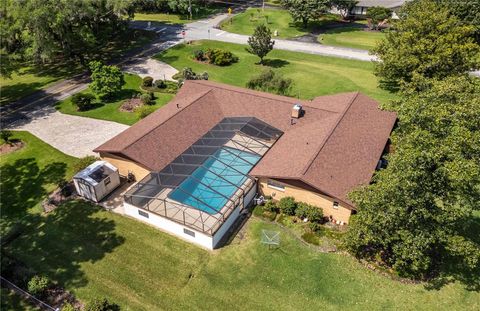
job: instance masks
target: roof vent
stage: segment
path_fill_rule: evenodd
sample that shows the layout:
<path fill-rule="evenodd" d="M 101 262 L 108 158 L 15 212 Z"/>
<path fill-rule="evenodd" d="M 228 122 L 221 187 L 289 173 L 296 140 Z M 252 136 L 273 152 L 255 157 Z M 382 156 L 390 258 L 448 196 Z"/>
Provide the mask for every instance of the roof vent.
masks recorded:
<path fill-rule="evenodd" d="M 297 118 L 297 119 L 301 117 L 303 113 L 302 106 L 299 104 L 295 104 L 292 109 L 292 112 L 291 117 L 293 118 Z"/>

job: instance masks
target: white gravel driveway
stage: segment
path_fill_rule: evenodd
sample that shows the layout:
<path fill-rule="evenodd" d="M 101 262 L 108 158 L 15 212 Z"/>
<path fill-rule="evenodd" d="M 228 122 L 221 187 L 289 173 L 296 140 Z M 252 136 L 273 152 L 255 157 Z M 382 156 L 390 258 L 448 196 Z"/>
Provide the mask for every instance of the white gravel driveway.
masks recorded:
<path fill-rule="evenodd" d="M 28 116 L 33 118 L 24 124 L 14 124 L 11 128 L 15 130 L 23 130 L 28 131 L 50 145 L 66 154 L 77 157 L 96 154 L 91 150 L 128 128 L 128 126 L 114 122 L 63 114 L 57 111 L 53 108 L 47 108 Z"/>

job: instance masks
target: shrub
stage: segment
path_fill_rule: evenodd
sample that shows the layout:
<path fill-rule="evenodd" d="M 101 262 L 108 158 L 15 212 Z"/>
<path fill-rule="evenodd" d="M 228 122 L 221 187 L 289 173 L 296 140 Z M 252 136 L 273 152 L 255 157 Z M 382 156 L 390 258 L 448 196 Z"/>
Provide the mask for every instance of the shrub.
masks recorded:
<path fill-rule="evenodd" d="M 151 106 L 141 106 L 136 109 L 136 112 L 139 118 L 142 119 L 146 117 L 150 114 L 156 110 L 156 108 Z"/>
<path fill-rule="evenodd" d="M 157 79 L 154 83 L 154 86 L 158 88 L 166 88 L 167 85 L 165 81 L 160 79 L 158 81 Z"/>
<path fill-rule="evenodd" d="M 277 212 L 278 210 L 277 204 L 272 200 L 268 200 L 265 204 L 264 206 L 264 210 L 266 211 L 273 212 Z"/>
<path fill-rule="evenodd" d="M 281 74 L 276 72 L 271 69 L 267 69 L 258 75 L 250 79 L 246 84 L 247 88 L 268 92 L 277 94 L 282 95 L 286 95 L 290 92 L 292 85 L 293 81 L 288 78 L 284 78 Z"/>
<path fill-rule="evenodd" d="M 1 130 L 0 132 L 0 136 L 2 140 L 6 143 L 10 143 L 10 139 L 13 134 L 10 130 Z"/>
<path fill-rule="evenodd" d="M 151 98 L 151 95 L 148 93 L 143 93 L 145 94 L 141 94 L 140 97 L 141 101 L 146 105 L 150 105 L 154 104 L 154 102 Z"/>
<path fill-rule="evenodd" d="M 92 155 L 91 155 L 80 158 L 73 166 L 74 173 L 82 170 L 91 164 L 100 159 Z"/>
<path fill-rule="evenodd" d="M 306 232 L 301 236 L 304 241 L 311 244 L 316 245 L 320 245 L 318 237 L 312 232 Z"/>
<path fill-rule="evenodd" d="M 92 105 L 92 103 L 95 99 L 95 96 L 89 93 L 84 94 L 80 93 L 79 93 L 72 95 L 72 103 L 76 106 L 79 111 L 84 111 L 90 109 Z"/>
<path fill-rule="evenodd" d="M 194 53 L 194 58 L 198 61 L 204 61 L 205 59 L 205 54 L 203 50 L 196 50 L 192 53 Z"/>
<path fill-rule="evenodd" d="M 311 222 L 320 222 L 323 218 L 323 211 L 321 208 L 301 202 L 297 204 L 297 208 L 295 212 L 296 216 L 302 219 L 306 218 Z"/>
<path fill-rule="evenodd" d="M 260 205 L 257 205 L 253 210 L 253 215 L 259 217 L 261 217 L 262 216 L 264 211 L 264 207 Z"/>
<path fill-rule="evenodd" d="M 210 64 L 212 64 L 220 66 L 224 66 L 229 65 L 238 61 L 238 57 L 236 56 L 231 52 L 227 50 L 221 49 L 208 49 L 206 53 L 206 57 L 207 57 Z"/>
<path fill-rule="evenodd" d="M 318 223 L 316 222 L 312 222 L 308 224 L 308 226 L 311 232 L 315 232 L 315 233 L 321 230 L 321 225 Z"/>
<path fill-rule="evenodd" d="M 173 78 L 178 80 L 180 83 L 184 80 L 208 80 L 208 74 L 207 72 L 203 72 L 203 73 L 198 75 L 189 67 L 185 67 L 182 71 L 174 75 Z"/>
<path fill-rule="evenodd" d="M 36 275 L 35 276 L 31 278 L 29 282 L 27 287 L 29 292 L 35 296 L 40 297 L 44 294 L 49 285 L 50 282 L 48 278 L 44 276 L 40 276 Z"/>
<path fill-rule="evenodd" d="M 67 302 L 68 303 L 65 303 L 62 307 L 61 311 L 76 311 L 76 309 L 72 304 Z"/>
<path fill-rule="evenodd" d="M 85 311 L 118 311 L 121 309 L 120 308 L 117 304 L 109 302 L 106 298 L 96 298 L 88 303 L 85 308 Z"/>
<path fill-rule="evenodd" d="M 297 206 L 293 197 L 283 197 L 278 203 L 278 207 L 282 213 L 286 214 L 287 215 L 293 215 L 295 214 L 295 210 Z"/>
<path fill-rule="evenodd" d="M 148 76 L 147 76 L 142 79 L 142 86 L 147 87 L 151 87 L 153 84 L 154 79 L 152 77 Z"/>

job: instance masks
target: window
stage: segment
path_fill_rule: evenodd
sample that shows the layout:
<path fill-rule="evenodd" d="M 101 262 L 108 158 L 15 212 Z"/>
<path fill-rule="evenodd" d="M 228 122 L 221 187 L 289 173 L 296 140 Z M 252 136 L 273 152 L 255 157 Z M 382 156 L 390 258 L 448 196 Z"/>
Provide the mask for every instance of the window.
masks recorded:
<path fill-rule="evenodd" d="M 339 203 L 335 201 L 333 203 L 333 207 L 334 209 L 338 209 L 339 205 Z"/>
<path fill-rule="evenodd" d="M 149 214 L 146 212 L 139 210 L 138 209 L 138 214 L 144 217 L 149 218 Z"/>
<path fill-rule="evenodd" d="M 195 237 L 195 232 L 187 229 L 185 227 L 183 230 L 185 234 L 189 235 L 190 236 Z"/>
<path fill-rule="evenodd" d="M 268 180 L 267 182 L 267 186 L 270 188 L 281 191 L 285 191 L 285 187 L 284 185 L 279 183 L 272 180 Z"/>
<path fill-rule="evenodd" d="M 108 178 L 105 178 L 104 183 L 105 187 L 106 186 L 111 183 L 110 177 L 106 177 Z"/>

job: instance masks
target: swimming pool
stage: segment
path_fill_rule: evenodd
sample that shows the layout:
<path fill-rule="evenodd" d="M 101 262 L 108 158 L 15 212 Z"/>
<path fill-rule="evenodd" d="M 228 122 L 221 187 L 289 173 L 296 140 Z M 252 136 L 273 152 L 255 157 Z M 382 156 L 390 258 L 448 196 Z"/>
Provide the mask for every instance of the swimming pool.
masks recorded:
<path fill-rule="evenodd" d="M 182 203 L 193 207 L 209 214 L 214 214 L 218 213 L 232 196 L 245 181 L 248 177 L 245 176 L 260 159 L 259 155 L 224 146 L 218 150 L 210 157 L 188 177 L 173 191 L 169 194 L 169 198 Z"/>

